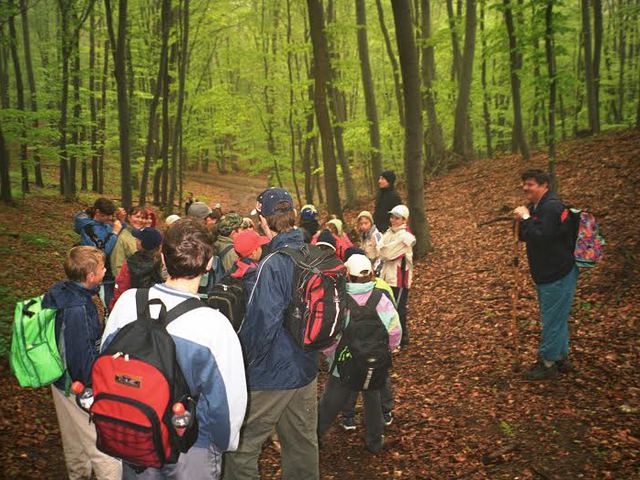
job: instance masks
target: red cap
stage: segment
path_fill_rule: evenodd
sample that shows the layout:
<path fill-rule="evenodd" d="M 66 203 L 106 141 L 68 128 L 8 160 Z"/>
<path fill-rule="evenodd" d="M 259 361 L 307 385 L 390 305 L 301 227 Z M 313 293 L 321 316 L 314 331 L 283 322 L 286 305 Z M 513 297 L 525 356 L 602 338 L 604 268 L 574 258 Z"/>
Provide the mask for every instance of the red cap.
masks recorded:
<path fill-rule="evenodd" d="M 180 402 L 175 402 L 172 407 L 172 411 L 177 415 L 179 415 L 184 414 L 185 410 L 185 408 L 184 404 Z"/>
<path fill-rule="evenodd" d="M 78 395 L 84 391 L 85 387 L 83 383 L 79 381 L 74 381 L 71 385 L 71 390 L 74 394 Z"/>
<path fill-rule="evenodd" d="M 258 235 L 254 230 L 249 229 L 240 232 L 236 236 L 233 243 L 235 251 L 237 252 L 240 257 L 247 257 L 253 253 L 257 248 L 269 243 L 270 240 L 266 237 Z"/>

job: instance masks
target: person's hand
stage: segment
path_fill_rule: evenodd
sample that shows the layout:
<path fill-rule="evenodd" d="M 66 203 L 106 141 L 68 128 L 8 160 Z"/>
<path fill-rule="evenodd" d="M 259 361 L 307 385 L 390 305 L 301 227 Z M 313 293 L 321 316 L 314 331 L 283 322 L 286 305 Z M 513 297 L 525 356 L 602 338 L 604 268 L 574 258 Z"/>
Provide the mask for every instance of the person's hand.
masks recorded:
<path fill-rule="evenodd" d="M 121 207 L 116 210 L 115 215 L 116 219 L 121 222 L 124 222 L 126 218 L 126 210 L 122 207 Z"/>
<path fill-rule="evenodd" d="M 514 217 L 518 220 L 527 219 L 530 215 L 530 213 L 527 207 L 523 206 L 519 206 L 513 211 Z"/>
<path fill-rule="evenodd" d="M 119 219 L 115 219 L 113 223 L 113 232 L 117 235 L 119 234 L 122 229 L 122 224 L 120 220 Z"/>
<path fill-rule="evenodd" d="M 272 239 L 277 235 L 269 228 L 266 218 L 261 215 L 260 216 L 260 224 L 264 233 L 265 236 L 271 240 Z"/>

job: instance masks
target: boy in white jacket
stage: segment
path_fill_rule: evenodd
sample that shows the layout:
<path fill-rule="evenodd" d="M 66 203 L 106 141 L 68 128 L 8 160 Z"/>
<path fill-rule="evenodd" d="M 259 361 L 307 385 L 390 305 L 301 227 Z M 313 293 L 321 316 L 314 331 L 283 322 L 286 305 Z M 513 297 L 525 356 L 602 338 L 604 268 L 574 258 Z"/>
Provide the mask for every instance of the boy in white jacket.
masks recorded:
<path fill-rule="evenodd" d="M 407 302 L 413 274 L 413 247 L 416 242 L 415 236 L 407 230 L 407 221 L 409 217 L 409 208 L 404 205 L 397 205 L 389 212 L 391 226 L 383 235 L 378 247 L 379 258 L 383 262 L 380 277 L 392 287 L 397 305 L 403 332 L 401 346 L 408 346 L 409 336 L 407 322 Z"/>

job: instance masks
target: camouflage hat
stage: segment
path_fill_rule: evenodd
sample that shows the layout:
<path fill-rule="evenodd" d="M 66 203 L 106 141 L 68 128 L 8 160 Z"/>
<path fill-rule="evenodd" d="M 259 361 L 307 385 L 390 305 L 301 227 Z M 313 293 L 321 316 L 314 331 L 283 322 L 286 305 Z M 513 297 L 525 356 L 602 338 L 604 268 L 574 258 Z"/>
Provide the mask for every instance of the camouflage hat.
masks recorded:
<path fill-rule="evenodd" d="M 236 213 L 228 213 L 221 217 L 217 224 L 217 230 L 220 235 L 228 237 L 234 230 L 241 228 L 243 221 L 243 217 Z"/>

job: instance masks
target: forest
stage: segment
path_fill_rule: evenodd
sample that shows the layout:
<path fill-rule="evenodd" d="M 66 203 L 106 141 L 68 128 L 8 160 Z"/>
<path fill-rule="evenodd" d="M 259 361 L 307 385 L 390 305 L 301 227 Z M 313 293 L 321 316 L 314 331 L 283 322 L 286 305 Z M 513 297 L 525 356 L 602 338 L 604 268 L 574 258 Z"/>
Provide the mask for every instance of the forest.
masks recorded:
<path fill-rule="evenodd" d="M 78 238 L 71 231 L 71 216 L 105 195 L 122 207 L 151 206 L 165 216 L 182 211 L 190 191 L 205 202 L 248 213 L 265 186 L 282 186 L 291 192 L 297 207 L 313 202 L 324 217 L 334 214 L 353 225 L 358 210 L 371 208 L 382 170 L 395 170 L 415 238 L 416 278 L 409 306 L 417 332 L 411 348 L 394 361 L 398 421 L 388 430 L 388 448 L 378 457 L 365 457 L 358 441 L 335 428 L 325 442 L 341 448 L 320 450 L 322 478 L 424 478 L 630 479 L 640 475 L 640 386 L 637 373 L 640 331 L 640 241 L 628 213 L 637 210 L 640 177 L 640 0 L 5 0 L 0 3 L 0 253 L 4 258 L 0 273 L 0 397 L 18 399 L 0 404 L 0 419 L 17 414 L 21 421 L 0 420 L 0 456 L 7 461 L 0 478 L 66 478 L 60 438 L 48 392 L 19 389 L 5 359 L 14 305 L 20 299 L 39 294 L 64 277 L 61 259 Z M 508 214 L 523 202 L 519 174 L 528 167 L 547 170 L 563 200 L 594 211 L 608 239 L 603 264 L 581 275 L 571 320 L 572 342 L 578 373 L 552 384 L 524 385 L 518 381 L 520 359 L 534 358 L 539 330 L 535 295 L 523 249 L 513 245 Z M 266 444 L 260 462 L 261 478 L 280 478 L 279 451 Z M 519 312 L 511 312 L 511 287 L 520 292 Z"/>
<path fill-rule="evenodd" d="M 423 178 L 441 174 L 476 157 L 491 157 L 502 152 L 520 153 L 526 161 L 538 147 L 549 150 L 549 171 L 554 172 L 556 141 L 640 123 L 640 6 L 637 1 L 475 0 L 354 1 L 228 0 L 104 0 L 8 0 L 0 9 L 0 175 L 3 201 L 54 183 L 67 201 L 83 191 L 105 192 L 105 172 L 119 176 L 118 189 L 123 207 L 151 202 L 170 214 L 184 197 L 184 174 L 189 171 L 268 173 L 269 184 L 290 187 L 300 203 L 326 203 L 329 213 L 339 213 L 358 198 L 371 196 L 382 167 L 404 172 L 414 228 L 419 233 L 421 254 L 429 250 L 427 222 L 424 217 Z"/>

